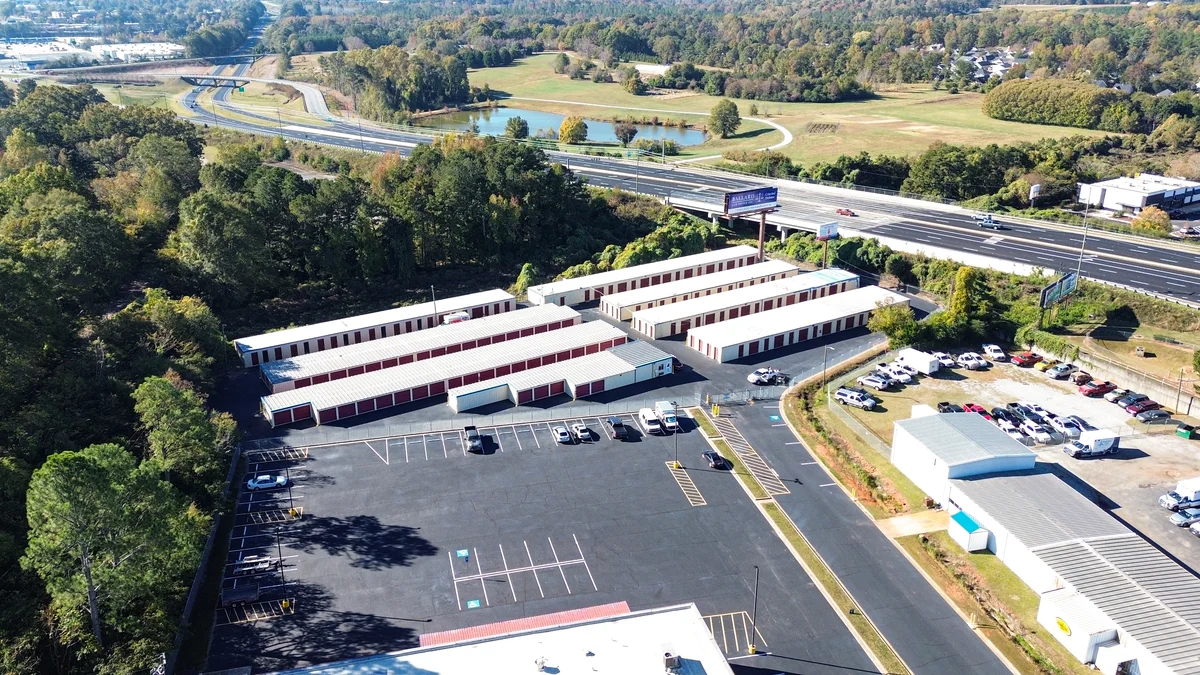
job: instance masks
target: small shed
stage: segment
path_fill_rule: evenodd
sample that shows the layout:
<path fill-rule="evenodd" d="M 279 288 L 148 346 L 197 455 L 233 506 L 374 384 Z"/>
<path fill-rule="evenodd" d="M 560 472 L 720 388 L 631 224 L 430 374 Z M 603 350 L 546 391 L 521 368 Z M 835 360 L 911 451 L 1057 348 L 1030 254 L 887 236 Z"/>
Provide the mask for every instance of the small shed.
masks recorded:
<path fill-rule="evenodd" d="M 987 548 L 989 532 L 979 525 L 963 510 L 951 515 L 948 526 L 948 533 L 951 539 L 960 545 L 965 551 L 972 552 L 983 550 Z"/>

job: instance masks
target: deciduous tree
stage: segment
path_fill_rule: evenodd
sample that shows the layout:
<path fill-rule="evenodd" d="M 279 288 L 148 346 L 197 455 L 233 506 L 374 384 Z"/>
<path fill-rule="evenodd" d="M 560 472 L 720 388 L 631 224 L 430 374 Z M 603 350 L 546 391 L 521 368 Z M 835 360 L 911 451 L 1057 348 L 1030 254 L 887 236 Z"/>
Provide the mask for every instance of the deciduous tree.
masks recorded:
<path fill-rule="evenodd" d="M 560 126 L 559 135 L 560 140 L 569 144 L 575 144 L 580 143 L 587 139 L 588 127 L 582 118 L 578 116 L 571 116 L 564 119 Z"/>
<path fill-rule="evenodd" d="M 727 99 L 723 99 L 710 110 L 709 129 L 723 139 L 735 133 L 741 124 L 741 118 L 736 104 Z"/>
<path fill-rule="evenodd" d="M 1132 220 L 1131 225 L 1133 229 L 1156 234 L 1169 234 L 1171 231 L 1171 224 L 1169 215 L 1161 209 L 1155 206 L 1147 206 L 1141 210 L 1137 216 Z"/>
<path fill-rule="evenodd" d="M 638 133 L 638 129 L 634 125 L 627 123 L 619 123 L 614 126 L 614 134 L 622 144 L 624 146 L 628 146 L 633 140 Z"/>

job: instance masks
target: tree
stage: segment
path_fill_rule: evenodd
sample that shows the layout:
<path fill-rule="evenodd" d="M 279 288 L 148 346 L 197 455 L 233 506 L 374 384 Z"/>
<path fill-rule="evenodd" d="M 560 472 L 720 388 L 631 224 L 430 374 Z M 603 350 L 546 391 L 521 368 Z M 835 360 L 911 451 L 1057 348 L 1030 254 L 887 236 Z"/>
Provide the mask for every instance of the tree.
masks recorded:
<path fill-rule="evenodd" d="M 710 110 L 709 128 L 721 138 L 726 138 L 735 133 L 740 126 L 741 120 L 737 105 L 728 99 L 723 99 Z"/>
<path fill-rule="evenodd" d="M 622 144 L 627 147 L 637 134 L 639 130 L 634 125 L 626 123 L 619 123 L 614 126 L 614 134 Z"/>
<path fill-rule="evenodd" d="M 565 53 L 559 52 L 552 61 L 554 72 L 558 74 L 565 74 L 570 64 L 570 59 Z"/>
<path fill-rule="evenodd" d="M 918 341 L 920 329 L 910 309 L 906 305 L 896 304 L 889 298 L 888 301 L 880 301 L 868 319 L 867 326 L 870 331 L 883 333 L 887 336 L 892 349 L 897 349 L 911 345 Z"/>
<path fill-rule="evenodd" d="M 641 78 L 640 73 L 634 71 L 631 75 L 625 78 L 622 84 L 623 88 L 629 93 L 636 96 L 644 95 L 648 88 L 646 84 Z"/>
<path fill-rule="evenodd" d="M 756 104 L 752 103 L 749 107 L 748 112 L 749 116 L 756 116 L 759 112 L 758 108 Z"/>
<path fill-rule="evenodd" d="M 264 224 L 250 215 L 242 196 L 203 188 L 180 204 L 180 224 L 168 243 L 167 253 L 178 260 L 186 268 L 211 285 L 211 301 L 217 299 L 236 302 L 255 295 L 271 287 L 274 277 L 266 246 Z"/>
<path fill-rule="evenodd" d="M 678 49 L 677 44 L 674 38 L 670 36 L 661 36 L 654 41 L 654 51 L 659 57 L 662 63 L 669 64 L 677 58 L 678 54 Z"/>
<path fill-rule="evenodd" d="M 517 139 L 526 139 L 529 135 L 529 127 L 528 122 L 519 116 L 516 116 L 509 119 L 506 124 L 505 133 L 509 137 Z"/>
<path fill-rule="evenodd" d="M 24 78 L 19 81 L 17 87 L 17 99 L 19 102 L 25 100 L 37 87 L 37 81 L 31 78 Z"/>
<path fill-rule="evenodd" d="M 570 144 L 577 144 L 586 140 L 588 129 L 586 124 L 582 118 L 578 116 L 571 116 L 564 119 L 560 126 L 559 137 L 562 142 Z"/>
<path fill-rule="evenodd" d="M 1147 206 L 1141 210 L 1139 214 L 1132 220 L 1131 227 L 1135 230 L 1158 234 L 1169 234 L 1172 228 L 1169 216 L 1166 212 L 1155 206 Z"/>
<path fill-rule="evenodd" d="M 0 108 L 6 108 L 10 106 L 14 103 L 15 99 L 13 90 L 5 83 L 0 83 L 3 86 L 0 86 Z"/>

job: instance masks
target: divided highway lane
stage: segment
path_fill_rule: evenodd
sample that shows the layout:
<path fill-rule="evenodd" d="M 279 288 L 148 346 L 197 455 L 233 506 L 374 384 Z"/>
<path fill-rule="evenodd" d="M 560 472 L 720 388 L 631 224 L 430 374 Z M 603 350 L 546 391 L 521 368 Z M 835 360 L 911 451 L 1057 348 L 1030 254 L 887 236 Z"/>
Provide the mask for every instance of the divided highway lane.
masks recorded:
<path fill-rule="evenodd" d="M 935 208 L 921 209 L 889 201 L 872 201 L 862 194 L 831 195 L 818 191 L 783 191 L 780 215 L 809 220 L 832 219 L 832 210 L 840 206 L 900 219 L 880 225 L 861 219 L 839 219 L 846 225 L 869 233 L 1060 270 L 1073 270 L 1078 262 L 1079 233 L 1012 223 L 1003 231 L 980 230 L 971 219 Z M 1200 300 L 1200 255 L 1112 239 L 1090 232 L 1082 270 L 1085 277 L 1136 287 L 1147 291 L 1191 301 Z M 599 187 L 616 187 L 657 197 L 682 196 L 718 204 L 724 191 L 751 187 L 758 184 L 746 178 L 689 171 L 681 167 L 558 153 L 548 153 Z M 364 125 L 360 132 L 359 125 L 333 117 L 328 128 L 287 123 L 282 130 L 283 137 L 298 141 L 320 142 L 350 149 L 407 154 L 416 144 L 430 142 L 428 136 Z M 216 117 L 199 105 L 191 110 L 201 122 L 261 135 L 280 135 L 278 121 L 247 111 L 238 111 L 245 120 Z M 1047 246 L 1011 241 L 1011 237 L 1047 242 Z M 1184 270 L 1164 269 L 1152 263 L 1179 266 Z M 191 92 L 186 99 L 194 104 L 196 92 Z"/>

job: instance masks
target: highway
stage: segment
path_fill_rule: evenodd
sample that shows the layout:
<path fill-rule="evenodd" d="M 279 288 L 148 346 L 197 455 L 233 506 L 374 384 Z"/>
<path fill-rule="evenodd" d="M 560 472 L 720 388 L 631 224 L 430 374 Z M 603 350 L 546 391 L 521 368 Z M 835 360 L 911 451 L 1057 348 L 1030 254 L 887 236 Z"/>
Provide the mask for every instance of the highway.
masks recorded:
<path fill-rule="evenodd" d="M 841 226 L 868 236 L 879 236 L 1061 271 L 1074 270 L 1080 263 L 1083 232 L 1073 228 L 1001 221 L 1001 230 L 980 229 L 968 211 L 944 205 L 859 191 L 781 181 L 781 209 L 769 218 L 796 219 L 812 223 L 838 220 Z M 1095 229 L 1089 230 L 1080 268 L 1083 276 L 1181 300 L 1200 303 L 1200 249 L 1181 243 L 1115 236 Z M 349 149 L 406 154 L 418 144 L 430 143 L 433 137 L 330 116 L 322 123 L 280 122 L 276 117 L 237 107 L 228 101 L 229 88 L 219 88 L 214 96 L 217 107 L 236 111 L 237 118 L 216 115 L 196 102 L 203 88 L 195 88 L 184 97 L 195 121 L 259 135 L 282 135 L 290 140 L 316 142 Z M 549 157 L 564 164 L 594 186 L 619 188 L 661 198 L 682 198 L 718 205 L 724 192 L 763 185 L 753 177 L 674 165 L 550 152 Z M 838 207 L 854 210 L 854 218 L 835 215 Z M 249 64 L 238 64 L 231 74 L 244 75 Z M 295 82 L 297 89 L 312 89 L 312 84 Z M 221 74 L 225 67 L 218 67 L 213 74 Z"/>

